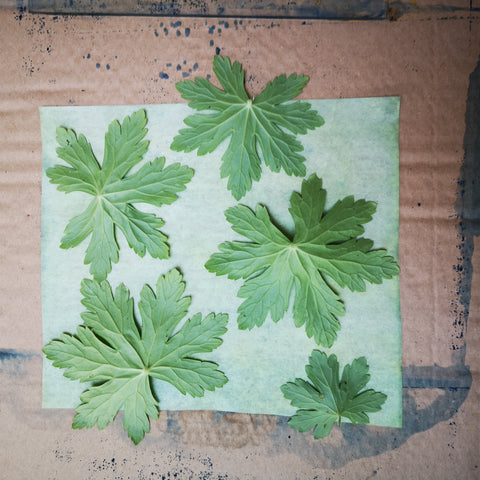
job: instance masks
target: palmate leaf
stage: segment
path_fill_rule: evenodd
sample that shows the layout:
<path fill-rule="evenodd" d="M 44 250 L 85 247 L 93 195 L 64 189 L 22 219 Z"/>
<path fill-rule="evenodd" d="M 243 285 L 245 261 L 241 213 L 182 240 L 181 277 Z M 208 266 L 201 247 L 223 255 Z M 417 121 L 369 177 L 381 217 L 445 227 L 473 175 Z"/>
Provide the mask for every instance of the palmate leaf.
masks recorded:
<path fill-rule="evenodd" d="M 322 438 L 330 434 L 334 422 L 341 424 L 341 417 L 348 418 L 352 423 L 363 424 L 369 423 L 369 418 L 367 414 L 379 411 L 388 397 L 384 394 L 371 389 L 363 390 L 370 379 L 369 370 L 365 357 L 356 358 L 351 364 L 344 367 L 341 379 L 339 379 L 339 364 L 335 355 L 328 356 L 322 352 L 314 350 L 305 369 L 311 383 L 299 378 L 292 382 L 282 385 L 281 389 L 285 397 L 291 401 L 291 405 L 299 409 L 288 422 L 291 427 L 302 432 L 314 429 L 314 439 Z"/>
<path fill-rule="evenodd" d="M 282 74 L 269 83 L 261 94 L 252 100 L 247 95 L 244 84 L 245 73 L 238 62 L 231 64 L 229 59 L 215 56 L 213 71 L 224 90 L 219 89 L 203 78 L 197 78 L 193 81 L 188 80 L 175 84 L 183 98 L 190 101 L 189 106 L 200 111 L 207 110 L 209 113 L 198 113 L 185 118 L 185 124 L 189 127 L 181 130 L 171 145 L 172 150 L 189 152 L 198 149 L 198 156 L 213 152 L 222 142 L 230 137 L 228 146 L 222 158 L 221 178 L 228 177 L 228 188 L 238 201 L 252 188 L 252 181 L 259 181 L 261 174 L 261 158 L 272 171 L 279 172 L 282 168 L 288 175 L 305 176 L 304 158 L 299 152 L 303 151 L 303 145 L 295 138 L 296 134 L 306 134 L 308 130 L 321 126 L 325 122 L 307 102 L 299 102 L 285 103 L 300 94 L 309 79 L 305 76 L 293 74 L 288 77 Z"/>
<path fill-rule="evenodd" d="M 158 207 L 173 203 L 177 198 L 177 193 L 184 190 L 193 175 L 193 170 L 177 163 L 165 167 L 165 158 L 159 158 L 145 164 L 135 173 L 129 174 L 130 170 L 141 161 L 150 143 L 145 140 L 147 119 L 145 110 L 140 110 L 125 118 L 121 125 L 117 120 L 111 123 L 105 136 L 104 159 L 100 166 L 87 139 L 82 135 L 77 136 L 73 130 L 62 127 L 57 128 L 58 156 L 70 166 L 56 165 L 46 171 L 51 183 L 58 185 L 57 189 L 67 193 L 78 191 L 91 195 L 93 199 L 83 212 L 69 221 L 60 247 L 67 249 L 78 245 L 90 236 L 90 240 L 86 250 L 85 263 L 90 265 L 90 272 L 97 281 L 104 280 L 111 269 L 112 263 L 118 262 L 119 248 L 116 239 L 118 229 L 122 232 L 131 248 L 142 257 L 148 252 L 154 258 L 168 258 L 169 250 L 166 237 L 159 229 L 164 222 L 153 214 L 140 211 L 132 205 L 138 203 L 147 203 Z"/>
<path fill-rule="evenodd" d="M 43 351 L 55 367 L 65 369 L 64 375 L 70 379 L 93 383 L 80 397 L 81 403 L 77 409 L 73 424 L 74 428 L 92 427 L 95 423 L 101 430 L 112 421 L 120 409 L 124 407 L 124 427 L 135 444 L 139 443 L 150 429 L 149 418 L 158 419 L 158 403 L 152 391 L 151 380 L 156 379 L 169 382 L 182 393 L 198 397 L 204 395 L 204 391 L 222 387 L 228 381 L 215 362 L 198 359 L 197 354 L 211 352 L 222 343 L 221 336 L 225 333 L 228 316 L 211 314 L 204 318 L 199 313 L 189 319 L 178 329 L 179 324 L 186 315 L 191 299 L 183 296 L 185 286 L 178 270 L 172 270 L 158 280 L 155 292 L 146 284 L 141 291 L 139 306 L 142 322 L 140 330 L 135 320 L 133 302 L 126 288 L 122 283 L 113 294 L 108 281 L 97 282 L 87 279 L 82 282 L 83 305 L 88 310 L 82 314 L 84 324 L 78 327 L 75 336 L 65 333 L 45 346 Z"/>
<path fill-rule="evenodd" d="M 371 220 L 376 208 L 375 203 L 362 200 L 355 201 L 352 195 L 338 201 L 329 211 L 325 212 L 326 191 L 322 187 L 322 181 L 315 174 L 302 182 L 301 194 L 294 192 L 291 197 L 290 210 L 295 226 L 295 233 L 292 240 L 272 223 L 266 208 L 260 205 L 253 211 L 248 207 L 240 205 L 226 210 L 226 218 L 232 225 L 233 230 L 247 238 L 248 242 L 234 241 L 221 244 L 218 253 L 213 254 L 206 264 L 206 268 L 211 272 L 234 279 L 246 279 L 237 295 L 245 300 L 239 308 L 238 324 L 240 329 L 249 329 L 263 324 L 268 314 L 276 322 L 282 318 L 288 309 L 292 292 L 294 292 L 293 317 L 297 328 L 305 324 L 307 336 L 314 338 L 317 344 L 329 347 L 333 344 L 340 326 L 337 317 L 345 314 L 345 306 L 331 285 L 332 280 L 341 288 L 346 287 L 353 291 L 363 291 L 367 288 L 365 282 L 379 283 L 398 274 L 399 270 L 397 263 L 385 250 L 372 250 L 373 241 L 357 237 L 365 231 L 362 225 Z"/>

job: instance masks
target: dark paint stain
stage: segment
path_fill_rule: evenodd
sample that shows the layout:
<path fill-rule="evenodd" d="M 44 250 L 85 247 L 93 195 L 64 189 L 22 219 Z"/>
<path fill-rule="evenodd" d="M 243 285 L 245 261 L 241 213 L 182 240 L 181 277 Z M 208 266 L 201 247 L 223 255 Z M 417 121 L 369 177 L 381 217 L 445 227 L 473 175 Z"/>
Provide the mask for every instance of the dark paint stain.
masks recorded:
<path fill-rule="evenodd" d="M 222 50 L 218 47 L 216 47 L 215 51 L 217 56 L 218 55 L 219 55 L 221 51 Z"/>
<path fill-rule="evenodd" d="M 186 29 L 185 27 L 185 37 L 189 37 L 191 32 L 191 29 L 187 27 Z"/>
<path fill-rule="evenodd" d="M 214 45 L 214 41 L 212 40 L 211 39 L 209 45 L 212 47 Z"/>
<path fill-rule="evenodd" d="M 474 237 L 480 235 L 480 181 L 480 60 L 475 69 L 470 76 L 465 119 L 466 128 L 464 136 L 464 159 L 457 185 L 457 199 L 455 207 L 459 222 L 457 228 L 460 241 L 458 246 L 459 254 L 459 263 L 453 267 L 457 274 L 457 301 L 452 302 L 453 311 L 456 315 L 454 326 L 455 330 L 455 338 L 452 346 L 462 350 L 465 355 L 465 346 L 464 337 L 467 327 L 470 305 L 473 270 Z"/>
<path fill-rule="evenodd" d="M 471 1 L 469 6 L 460 6 L 436 4 L 430 5 L 418 5 L 416 1 L 412 2 L 408 2 L 401 0 L 397 0 L 388 2 L 388 8 L 386 14 L 386 18 L 391 21 L 395 21 L 407 14 L 430 13 L 435 14 L 448 13 L 453 14 L 456 12 L 467 12 L 471 13 L 480 11 L 479 7 L 473 7 Z M 456 15 L 450 15 L 440 18 L 436 18 L 436 20 L 454 20 L 458 18 L 464 18 Z"/>
<path fill-rule="evenodd" d="M 26 363 L 33 358 L 37 357 L 40 355 L 35 353 L 22 351 L 14 349 L 0 349 L 0 374 L 6 374 L 16 376 L 21 376 L 26 374 Z"/>
<path fill-rule="evenodd" d="M 169 79 L 169 75 L 168 74 L 164 72 L 160 72 L 159 74 L 159 78 L 162 79 Z"/>
<path fill-rule="evenodd" d="M 208 32 L 209 34 L 213 34 L 215 30 L 216 26 L 214 25 L 210 27 L 209 26 Z"/>

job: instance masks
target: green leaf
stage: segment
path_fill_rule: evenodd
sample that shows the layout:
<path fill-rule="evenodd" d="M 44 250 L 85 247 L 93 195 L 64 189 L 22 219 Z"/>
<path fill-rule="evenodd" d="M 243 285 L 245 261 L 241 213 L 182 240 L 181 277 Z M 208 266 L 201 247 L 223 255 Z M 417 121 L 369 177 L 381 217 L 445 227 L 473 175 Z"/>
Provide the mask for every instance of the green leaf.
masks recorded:
<path fill-rule="evenodd" d="M 169 252 L 166 236 L 158 230 L 163 226 L 163 221 L 152 214 L 139 211 L 133 204 L 138 203 L 147 203 L 158 207 L 173 203 L 177 198 L 177 193 L 183 190 L 194 174 L 192 170 L 177 163 L 165 167 L 165 158 L 159 158 L 145 164 L 137 172 L 129 174 L 130 170 L 141 161 L 148 148 L 149 142 L 145 140 L 147 119 L 145 110 L 140 110 L 125 118 L 121 125 L 117 120 L 111 123 L 105 136 L 105 148 L 102 166 L 97 162 L 91 146 L 83 135 L 77 136 L 73 130 L 61 127 L 57 128 L 58 156 L 70 166 L 56 165 L 46 171 L 51 183 L 58 185 L 58 190 L 68 193 L 79 191 L 94 197 L 86 209 L 68 223 L 60 246 L 65 249 L 75 247 L 91 236 L 86 252 L 85 263 L 90 265 L 90 272 L 97 281 L 104 280 L 111 269 L 112 263 L 118 263 L 119 249 L 116 239 L 118 229 L 122 232 L 131 248 L 142 257 L 148 252 L 153 258 L 168 258 Z"/>
<path fill-rule="evenodd" d="M 330 434 L 332 426 L 337 420 L 340 425 L 342 417 L 347 418 L 353 423 L 364 424 L 370 423 L 367 413 L 379 411 L 387 398 L 385 394 L 372 390 L 363 390 L 370 379 L 369 370 L 365 357 L 361 357 L 354 360 L 351 365 L 346 365 L 339 381 L 339 364 L 335 355 L 328 356 L 322 352 L 314 350 L 305 369 L 311 383 L 299 378 L 292 382 L 282 385 L 281 389 L 285 397 L 291 401 L 291 405 L 299 409 L 288 422 L 291 427 L 302 432 L 314 429 L 314 439 L 322 438 Z"/>
<path fill-rule="evenodd" d="M 187 320 L 179 327 L 190 305 L 190 298 L 183 296 L 185 286 L 178 270 L 172 270 L 158 280 L 155 292 L 146 284 L 140 294 L 139 310 L 142 320 L 140 330 L 135 319 L 133 301 L 126 287 L 122 283 L 113 294 L 108 281 L 97 282 L 87 279 L 83 280 L 81 290 L 83 297 L 82 303 L 87 310 L 82 315 L 84 324 L 78 327 L 75 336 L 65 333 L 45 346 L 43 351 L 55 367 L 65 369 L 64 375 L 69 379 L 93 383 L 80 397 L 81 403 L 77 409 L 73 424 L 74 428 L 91 427 L 96 424 L 100 430 L 112 422 L 119 410 L 124 408 L 124 427 L 135 444 L 139 443 L 149 431 L 149 418 L 158 419 L 158 403 L 152 390 L 151 382 L 153 378 L 169 382 L 183 394 L 189 394 L 195 397 L 204 396 L 204 391 L 222 387 L 228 380 L 216 363 L 198 358 L 198 354 L 211 352 L 222 344 L 221 336 L 226 332 L 228 316 L 224 314 L 211 314 L 204 318 L 199 313 Z"/>
<path fill-rule="evenodd" d="M 399 270 L 397 263 L 385 250 L 372 250 L 373 241 L 356 237 L 364 232 L 363 224 L 370 221 L 376 208 L 374 203 L 355 199 L 350 196 L 338 201 L 329 211 L 325 211 L 326 192 L 322 187 L 322 181 L 315 175 L 303 181 L 301 193 L 292 193 L 290 210 L 295 226 L 295 233 L 292 240 L 272 222 L 265 207 L 257 205 L 255 212 L 241 205 L 228 209 L 225 216 L 236 232 L 246 237 L 248 241 L 225 242 L 219 246 L 220 252 L 213 254 L 206 264 L 206 268 L 211 272 L 234 279 L 246 279 L 237 295 L 245 300 L 239 308 L 238 324 L 240 329 L 249 329 L 263 324 L 268 314 L 276 322 L 282 318 L 289 308 L 291 296 L 294 295 L 293 316 L 297 328 L 305 324 L 307 336 L 314 338 L 317 343 L 329 347 L 333 344 L 340 326 L 337 316 L 344 315 L 345 307 L 331 283 L 335 282 L 340 288 L 347 287 L 353 291 L 364 291 L 367 283 L 379 283 L 398 274 Z"/>
<path fill-rule="evenodd" d="M 244 86 L 245 72 L 237 61 L 232 66 L 228 57 L 214 56 L 213 70 L 223 90 L 212 85 L 208 80 L 197 78 L 193 81 L 188 80 L 175 84 L 183 98 L 190 101 L 189 106 L 194 109 L 211 111 L 207 113 L 197 113 L 186 118 L 185 123 L 189 128 L 181 129 L 171 145 L 172 150 L 189 152 L 198 149 L 198 156 L 213 152 L 222 142 L 230 137 L 228 147 L 222 158 L 221 174 L 222 178 L 228 177 L 228 188 L 238 201 L 252 188 L 252 181 L 259 181 L 261 174 L 261 158 L 273 172 L 279 172 L 282 168 L 288 175 L 305 176 L 304 158 L 299 152 L 303 151 L 303 145 L 296 139 L 295 134 L 305 134 L 309 130 L 323 125 L 324 121 L 311 107 L 307 102 L 296 102 L 286 103 L 301 93 L 308 80 L 307 76 L 293 74 L 288 77 L 284 74 L 275 78 L 257 98 L 249 99 Z"/>

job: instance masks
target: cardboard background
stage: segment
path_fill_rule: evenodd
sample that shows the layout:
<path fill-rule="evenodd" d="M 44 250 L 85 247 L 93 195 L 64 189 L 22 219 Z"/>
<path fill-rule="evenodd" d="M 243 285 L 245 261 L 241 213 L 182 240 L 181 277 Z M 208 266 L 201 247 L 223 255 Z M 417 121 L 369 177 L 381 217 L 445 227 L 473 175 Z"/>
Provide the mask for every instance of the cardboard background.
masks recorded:
<path fill-rule="evenodd" d="M 395 478 L 474 478 L 479 475 L 479 338 L 478 205 L 473 183 L 478 176 L 478 118 L 480 15 L 467 9 L 478 2 L 451 1 L 463 9 L 455 12 L 431 6 L 432 2 L 422 0 L 414 13 L 405 13 L 398 3 L 398 21 L 342 22 L 252 19 L 45 17 L 5 10 L 0 12 L 0 243 L 1 274 L 0 279 L 0 444 L 1 478 L 81 479 L 126 478 L 260 479 Z M 187 75 L 210 73 L 212 56 L 217 52 L 240 60 L 247 71 L 247 89 L 255 96 L 274 75 L 295 71 L 308 74 L 311 79 L 301 98 L 337 98 L 400 95 L 400 229 L 401 301 L 403 332 L 404 428 L 396 429 L 343 425 L 320 443 L 289 428 L 284 417 L 206 412 L 163 412 L 147 438 L 136 448 L 124 434 L 119 420 L 105 430 L 71 431 L 72 410 L 41 410 L 40 193 L 41 183 L 41 142 L 38 109 L 40 105 L 91 105 L 173 103 L 182 101 L 173 84 Z"/>

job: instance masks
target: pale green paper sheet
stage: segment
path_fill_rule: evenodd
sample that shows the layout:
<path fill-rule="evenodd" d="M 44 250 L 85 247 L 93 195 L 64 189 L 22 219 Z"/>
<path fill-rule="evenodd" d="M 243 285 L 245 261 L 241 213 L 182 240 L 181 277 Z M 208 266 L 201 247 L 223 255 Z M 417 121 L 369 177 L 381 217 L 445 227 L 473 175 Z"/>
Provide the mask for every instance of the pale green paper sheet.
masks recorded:
<path fill-rule="evenodd" d="M 65 126 L 85 135 L 100 162 L 103 158 L 104 136 L 110 122 L 143 108 L 147 111 L 150 146 L 143 160 L 150 161 L 159 156 L 165 156 L 167 163 L 181 162 L 194 169 L 195 175 L 175 203 L 159 209 L 148 205 L 139 205 L 140 210 L 155 212 L 165 221 L 162 231 L 168 235 L 171 252 L 170 260 L 161 260 L 138 256 L 130 249 L 121 233 L 117 237 L 120 247 L 120 259 L 107 278 L 114 289 L 121 281 L 128 287 L 136 302 L 143 284 L 147 283 L 154 287 L 158 277 L 173 268 L 180 268 L 186 283 L 186 293 L 193 298 L 189 313 L 229 313 L 229 322 L 223 345 L 208 356 L 218 363 L 229 379 L 225 386 L 200 398 L 185 396 L 165 382 L 154 383 L 161 410 L 211 410 L 285 415 L 290 416 L 295 410 L 280 392 L 280 385 L 297 377 L 306 378 L 304 368 L 314 348 L 337 354 L 341 367 L 358 356 L 366 356 L 372 378 L 368 386 L 386 393 L 388 398 L 381 412 L 370 414 L 371 424 L 400 427 L 402 417 L 401 332 L 398 277 L 378 285 L 368 285 L 366 293 L 340 291 L 348 313 L 340 318 L 341 328 L 338 339 L 330 350 L 319 347 L 307 337 L 304 328 L 295 328 L 290 312 L 276 324 L 268 318 L 263 327 L 244 332 L 237 328 L 236 311 L 241 302 L 236 293 L 243 282 L 215 276 L 205 269 L 204 264 L 220 243 L 241 237 L 234 233 L 224 216 L 224 211 L 237 203 L 226 187 L 226 179 L 221 179 L 219 170 L 224 147 L 206 156 L 169 151 L 170 144 L 192 110 L 185 104 L 146 106 L 45 107 L 40 109 L 43 147 L 42 206 L 42 298 L 44 343 L 56 338 L 63 332 L 73 333 L 81 322 L 80 283 L 83 278 L 91 278 L 83 260 L 88 241 L 73 249 L 63 250 L 59 248 L 64 229 L 70 218 L 81 213 L 90 200 L 84 193 L 64 194 L 49 182 L 44 170 L 62 161 L 56 157 L 56 127 Z M 299 138 L 305 148 L 307 176 L 315 172 L 323 181 L 329 207 L 338 199 L 350 194 L 377 202 L 377 211 L 372 222 L 366 225 L 366 237 L 375 240 L 375 248 L 385 248 L 398 260 L 399 182 L 398 124 L 400 99 L 396 97 L 359 99 L 317 100 L 309 101 L 325 120 L 325 125 Z M 266 205 L 275 221 L 289 230 L 294 226 L 288 211 L 290 194 L 301 189 L 302 178 L 272 172 L 263 166 L 262 178 L 239 203 L 254 207 L 258 202 Z M 43 406 L 49 408 L 73 408 L 79 404 L 79 395 L 89 386 L 66 379 L 62 372 L 45 359 L 43 377 Z"/>

